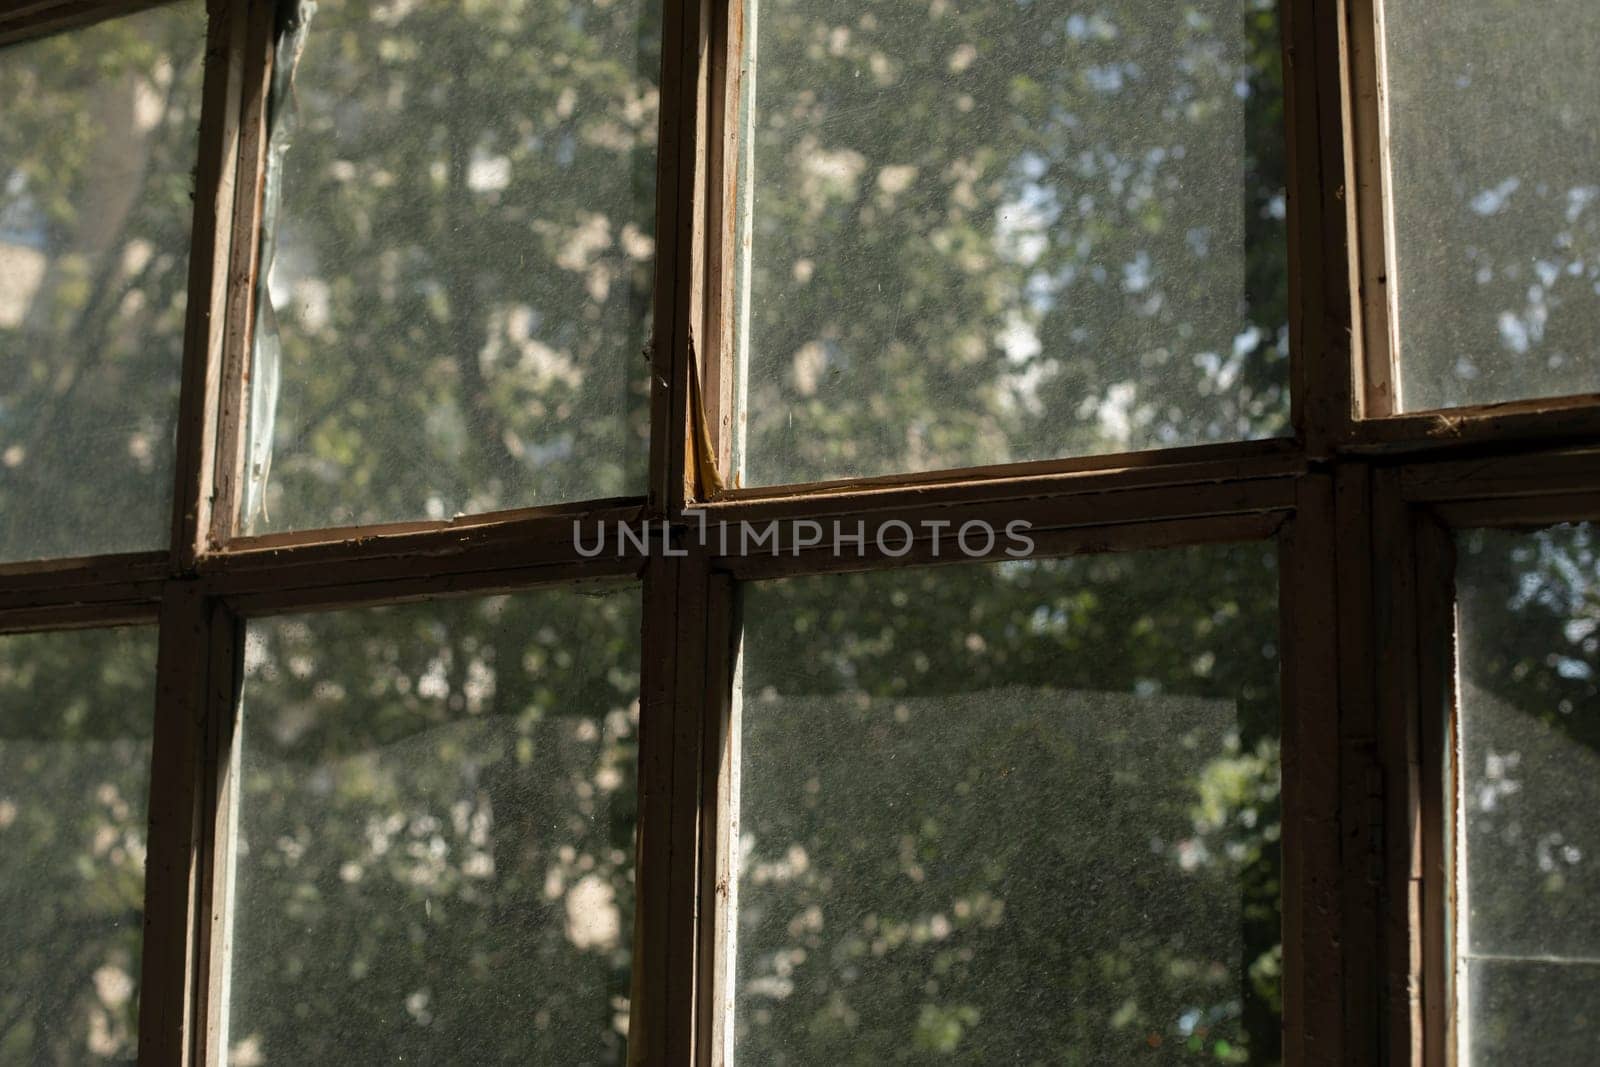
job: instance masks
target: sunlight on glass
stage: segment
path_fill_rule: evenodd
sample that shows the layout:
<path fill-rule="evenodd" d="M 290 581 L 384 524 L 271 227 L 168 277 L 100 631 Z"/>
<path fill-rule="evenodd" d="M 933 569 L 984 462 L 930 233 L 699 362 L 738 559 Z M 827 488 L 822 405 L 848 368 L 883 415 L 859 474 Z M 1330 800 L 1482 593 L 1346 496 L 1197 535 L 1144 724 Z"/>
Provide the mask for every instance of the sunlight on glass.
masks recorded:
<path fill-rule="evenodd" d="M 0 1063 L 45 1065 L 132 1063 L 136 1054 L 152 722 L 155 702 L 156 636 L 153 629 L 115 629 L 0 636 L 0 961 Z"/>
<path fill-rule="evenodd" d="M 1591 73 L 1600 65 L 1600 7 L 1591 0 L 1550 0 L 1533 8 L 1491 0 L 1469 0 L 1444 6 L 1428 0 L 1385 0 L 1389 150 L 1402 408 L 1413 410 L 1600 391 L 1600 89 Z"/>
<path fill-rule="evenodd" d="M 874 475 L 1269 436 L 1285 431 L 1288 408 L 1285 152 L 1279 23 L 1269 0 L 1212 0 L 1176 5 L 1136 0 L 873 4 L 828 0 L 760 0 L 754 5 L 743 130 L 739 342 L 743 359 L 742 482 L 764 484 Z"/>
<path fill-rule="evenodd" d="M 1532 532 L 1473 531 L 1459 538 L 1461 833 L 1456 858 L 1465 873 L 1460 980 L 1462 1063 L 1561 1065 L 1589 1062 L 1600 1036 L 1600 805 L 1600 540 L 1591 524 Z"/>
<path fill-rule="evenodd" d="M 205 37 L 205 10 L 201 3 L 183 3 L 0 50 L 0 561 L 165 548 L 170 533 L 174 448 Z"/>
<path fill-rule="evenodd" d="M 228 1040 L 231 1063 L 623 1063 L 631 958 L 639 615 L 637 591 L 540 591 L 515 596 L 276 618 L 250 623 L 246 650 Z"/>
<path fill-rule="evenodd" d="M 655 0 L 560 0 L 545 4 L 395 4 L 369 0 L 286 0 L 274 91 L 248 449 L 240 525 L 247 532 L 420 519 L 643 492 L 647 433 L 647 338 L 654 257 L 654 191 L 661 11 Z"/>
<path fill-rule="evenodd" d="M 736 1060 L 764 1064 L 934 1062 L 993 1063 L 1276 1062 L 1280 1053 L 1279 788 L 1276 550 L 1246 546 L 788 580 L 749 587 L 745 601 L 734 984 Z"/>

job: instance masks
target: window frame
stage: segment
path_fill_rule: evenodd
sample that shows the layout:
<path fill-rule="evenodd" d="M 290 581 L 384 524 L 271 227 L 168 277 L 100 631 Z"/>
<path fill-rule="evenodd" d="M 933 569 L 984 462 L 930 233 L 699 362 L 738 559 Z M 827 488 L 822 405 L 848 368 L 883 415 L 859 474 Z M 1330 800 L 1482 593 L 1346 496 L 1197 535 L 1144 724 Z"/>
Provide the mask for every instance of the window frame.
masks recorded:
<path fill-rule="evenodd" d="M 1587 396 L 1395 415 L 1384 400 L 1393 347 L 1382 273 L 1389 241 L 1381 133 L 1381 0 L 1281 0 L 1289 179 L 1291 437 L 799 485 L 741 488 L 721 485 L 732 450 L 735 181 L 745 0 L 664 0 L 647 495 L 510 510 L 444 522 L 408 522 L 241 537 L 231 530 L 240 477 L 273 43 L 271 0 L 206 0 L 208 29 L 179 413 L 171 546 L 154 552 L 0 564 L 0 633 L 156 621 L 160 628 L 139 1044 L 141 1064 L 217 1063 L 228 915 L 221 898 L 228 790 L 245 620 L 256 615 L 495 592 L 596 579 L 637 580 L 643 597 L 636 922 L 629 1063 L 724 1064 L 722 916 L 727 895 L 732 681 L 739 581 L 931 562 L 926 552 L 843 560 L 820 552 L 740 559 L 689 543 L 698 520 L 777 522 L 786 545 L 801 521 L 927 518 L 1029 518 L 1045 556 L 1276 537 L 1279 542 L 1283 712 L 1285 1062 L 1450 1063 L 1444 862 L 1449 822 L 1426 798 L 1445 772 L 1447 736 L 1421 711 L 1449 698 L 1449 657 L 1424 641 L 1448 606 L 1446 528 L 1600 518 L 1600 452 L 1562 449 L 1600 442 L 1600 397 Z M 150 8 L 157 0 L 0 0 L 0 45 Z M 582 559 L 571 542 L 574 521 L 667 523 L 684 555 Z"/>

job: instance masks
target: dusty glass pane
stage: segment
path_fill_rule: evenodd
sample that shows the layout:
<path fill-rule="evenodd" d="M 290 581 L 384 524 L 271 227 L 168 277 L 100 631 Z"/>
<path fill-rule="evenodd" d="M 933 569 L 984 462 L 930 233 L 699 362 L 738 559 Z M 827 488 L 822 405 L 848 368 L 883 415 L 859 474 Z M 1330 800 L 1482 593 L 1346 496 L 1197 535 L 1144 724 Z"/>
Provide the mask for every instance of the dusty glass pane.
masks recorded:
<path fill-rule="evenodd" d="M 632 932 L 638 641 L 638 593 L 549 591 L 506 597 L 260 620 L 249 625 L 243 707 L 228 1043 L 234 1065 L 350 1062 L 620 1064 L 624 1061 Z"/>
<path fill-rule="evenodd" d="M 1468 969 L 1465 1041 L 1472 1063 L 1499 1064 L 1515 1053 L 1517 1060 L 1552 1065 L 1585 1061 L 1564 1052 L 1600 1042 L 1600 785 L 1600 554 L 1593 526 L 1585 524 L 1531 532 L 1472 531 L 1459 539 L 1460 665 L 1461 837 L 1456 861 L 1466 870 L 1462 941 Z"/>
<path fill-rule="evenodd" d="M 258 319 L 247 477 L 240 526 L 249 532 L 426 518 L 643 492 L 647 447 L 647 335 L 652 277 L 660 18 L 659 0 L 549 0 L 528 4 L 396 4 L 371 0 L 285 1 L 265 211 L 264 286 Z"/>
<path fill-rule="evenodd" d="M 151 737 L 155 695 L 156 634 L 149 628 L 0 636 L 0 961 L 0 1063 L 52 1067 L 133 1062 L 136 1053 Z"/>
<path fill-rule="evenodd" d="M 734 1000 L 737 1062 L 771 1064 L 1235 1062 L 1276 1063 L 1280 1044 L 1279 800 L 1275 550 L 1251 546 L 792 580 L 746 591 Z"/>
<path fill-rule="evenodd" d="M 1524 1064 L 1534 1067 L 1564 1067 L 1593 1061 L 1600 1021 L 1600 965 L 1542 961 L 1511 961 L 1474 959 L 1468 962 L 1468 988 L 1471 996 L 1470 1055 L 1464 1062 L 1483 1065 Z"/>
<path fill-rule="evenodd" d="M 1386 0 L 1387 57 L 1395 277 L 1403 409 L 1413 410 L 1600 391 L 1600 137 L 1600 87 L 1590 74 L 1600 63 L 1600 8 L 1590 0 L 1551 0 L 1532 8 L 1499 0 L 1477 0 L 1441 5 L 1428 0 Z"/>
<path fill-rule="evenodd" d="M 843 0 L 759 0 L 756 21 L 743 225 L 750 252 L 739 339 L 748 365 L 743 482 L 761 484 L 860 476 L 1268 436 L 1284 431 L 1287 415 L 1287 293 L 1280 34 L 1275 4 L 1262 0 L 1199 0 L 1181 5 L 1132 0 L 1014 0 L 860 5 Z"/>
<path fill-rule="evenodd" d="M 171 523 L 174 435 L 181 361 L 205 26 L 204 5 L 190 1 L 0 51 L 0 561 L 165 548 Z"/>

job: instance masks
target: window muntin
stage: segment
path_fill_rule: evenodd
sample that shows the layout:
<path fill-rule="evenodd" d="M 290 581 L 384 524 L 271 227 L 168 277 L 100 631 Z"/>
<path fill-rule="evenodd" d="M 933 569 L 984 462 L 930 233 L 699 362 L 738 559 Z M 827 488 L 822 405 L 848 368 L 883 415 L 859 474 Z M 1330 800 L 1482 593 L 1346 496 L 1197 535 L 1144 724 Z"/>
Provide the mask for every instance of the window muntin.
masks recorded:
<path fill-rule="evenodd" d="M 1584 75 L 1600 56 L 1600 9 L 1584 0 L 1558 0 L 1533 14 L 1492 0 L 1472 0 L 1444 8 L 1427 0 L 1384 0 L 1388 168 L 1393 228 L 1391 286 L 1403 411 L 1600 392 L 1595 336 L 1600 327 L 1600 95 Z"/>
<path fill-rule="evenodd" d="M 156 635 L 152 628 L 125 628 L 0 636 L 0 959 L 0 1062 L 45 1064 L 130 1062 L 137 1043 L 147 806 L 156 687 Z"/>
<path fill-rule="evenodd" d="M 1592 523 L 1527 532 L 1476 530 L 1459 535 L 1460 663 L 1459 719 L 1460 783 L 1456 862 L 1459 868 L 1458 1039 L 1462 1064 L 1498 1064 L 1536 1048 L 1538 1063 L 1577 1063 L 1590 1056 L 1599 1022 L 1594 1009 L 1600 989 L 1600 753 L 1600 553 Z"/>
<path fill-rule="evenodd" d="M 1271 436 L 1285 432 L 1288 411 L 1285 149 L 1279 25 L 1273 5 L 1252 0 L 1213 0 L 1179 7 L 1131 2 L 1099 7 L 1057 2 L 863 8 L 827 0 L 757 0 L 752 17 L 740 215 L 743 292 L 736 302 L 744 378 L 742 483 L 756 485 L 857 477 Z"/>
<path fill-rule="evenodd" d="M 1274 1062 L 1280 1053 L 1279 805 L 1276 553 L 1271 545 L 1246 545 L 790 580 L 747 587 L 742 677 L 733 1020 L 736 1059 L 772 1063 L 900 1059 L 908 1049 L 977 1062 L 1109 1062 L 1182 1050 L 1219 1062 Z"/>
<path fill-rule="evenodd" d="M 239 526 L 249 533 L 420 519 L 642 493 L 646 468 L 647 373 L 644 352 L 652 304 L 660 10 L 642 0 L 564 0 L 549 11 L 507 12 L 495 5 L 392 5 L 371 0 L 285 1 L 273 102 L 254 353 L 251 431 Z"/>
<path fill-rule="evenodd" d="M 239 761 L 228 1037 L 232 1063 L 409 1060 L 623 1064 L 629 1007 L 638 682 L 638 592 L 546 589 L 512 596 L 262 619 L 249 624 Z"/>
<path fill-rule="evenodd" d="M 171 521 L 175 430 L 184 335 L 190 228 L 205 35 L 204 4 L 187 1 L 0 50 L 0 359 L 0 562 L 161 548 L 167 543 Z"/>

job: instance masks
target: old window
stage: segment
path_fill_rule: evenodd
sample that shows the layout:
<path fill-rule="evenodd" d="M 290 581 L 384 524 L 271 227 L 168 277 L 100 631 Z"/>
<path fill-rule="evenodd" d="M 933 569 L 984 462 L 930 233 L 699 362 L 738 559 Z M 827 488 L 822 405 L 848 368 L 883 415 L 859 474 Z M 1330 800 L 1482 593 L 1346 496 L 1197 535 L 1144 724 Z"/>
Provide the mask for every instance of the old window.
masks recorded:
<path fill-rule="evenodd" d="M 1571 3 L 1544 21 L 1477 2 L 1443 23 L 1415 0 L 830 4 L 821 0 L 551 0 L 537 4 L 352 0 L 33 0 L 0 6 L 0 950 L 0 1061 L 266 1065 L 337 1058 L 675 1064 L 956 1061 L 1464 1064 L 1582 1058 L 1595 1039 L 1593 687 L 1600 422 L 1592 378 L 1592 107 L 1593 19 Z"/>

